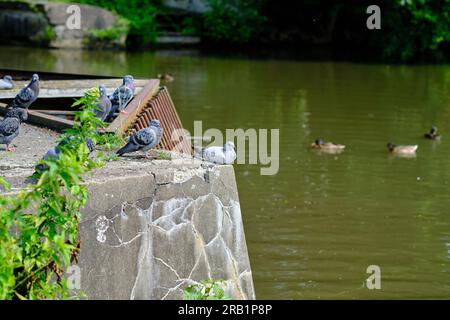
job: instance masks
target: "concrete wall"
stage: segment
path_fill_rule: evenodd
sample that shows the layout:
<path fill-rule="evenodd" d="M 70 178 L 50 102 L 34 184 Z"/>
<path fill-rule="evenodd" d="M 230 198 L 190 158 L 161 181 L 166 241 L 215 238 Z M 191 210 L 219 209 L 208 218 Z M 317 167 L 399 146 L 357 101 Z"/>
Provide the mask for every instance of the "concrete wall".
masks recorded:
<path fill-rule="evenodd" d="M 109 162 L 102 168 L 94 171 L 85 179 L 89 186 L 90 198 L 84 210 L 80 225 L 81 248 L 79 262 L 81 273 L 81 287 L 89 299 L 182 299 L 182 289 L 197 281 L 212 279 L 226 279 L 228 293 L 235 299 L 254 299 L 255 295 L 236 183 L 233 166 L 206 166 L 199 161 L 182 158 L 171 160 L 147 160 L 137 159 L 137 154 L 118 161 Z M 33 173 L 35 164 L 55 141 L 57 135 L 49 130 L 23 124 L 18 138 L 14 141 L 17 146 L 16 152 L 9 154 L 0 149 L 0 174 L 13 185 L 12 194 L 20 190 L 26 177 Z M 0 196 L 5 191 L 0 188 Z"/>
<path fill-rule="evenodd" d="M 90 180 L 90 200 L 84 211 L 81 227 L 81 249 L 79 265 L 82 272 L 82 289 L 90 299 L 182 299 L 183 288 L 198 281 L 213 279 L 226 279 L 228 293 L 235 299 L 254 299 L 255 296 L 233 167 L 229 166 L 204 167 L 200 162 L 180 159 L 173 161 L 155 161 L 151 162 L 130 160 L 110 163 L 107 167 L 96 172 Z"/>

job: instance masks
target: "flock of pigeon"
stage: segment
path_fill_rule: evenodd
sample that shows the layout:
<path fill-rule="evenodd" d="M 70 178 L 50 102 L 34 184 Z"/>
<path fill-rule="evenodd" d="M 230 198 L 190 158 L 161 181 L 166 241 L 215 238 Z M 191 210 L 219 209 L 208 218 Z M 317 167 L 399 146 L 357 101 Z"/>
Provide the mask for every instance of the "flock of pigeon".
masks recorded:
<path fill-rule="evenodd" d="M 28 119 L 28 109 L 31 104 L 35 102 L 39 94 L 39 76 L 35 73 L 27 86 L 20 90 L 13 100 L 7 105 L 4 119 L 0 121 L 0 144 L 6 144 L 6 151 L 15 151 L 11 145 L 12 141 L 19 135 L 20 124 Z M 123 113 L 127 114 L 126 108 L 128 104 L 132 99 L 135 91 L 134 78 L 130 75 L 123 76 L 123 83 L 108 97 L 104 84 L 99 86 L 99 98 L 95 110 L 91 110 L 98 119 L 108 122 L 112 120 L 117 112 Z M 118 150 L 117 154 L 121 156 L 127 153 L 139 151 L 143 151 L 146 158 L 150 158 L 148 151 L 156 147 L 161 141 L 163 134 L 163 129 L 158 120 L 154 119 L 149 122 L 148 127 L 140 130 L 130 136 L 127 144 Z M 235 146 L 232 142 L 228 142 L 222 147 L 210 147 L 206 149 L 194 150 L 194 156 L 203 160 L 219 164 L 232 164 L 236 158 Z M 57 158 L 62 146 L 69 142 L 63 139 L 57 146 L 53 147 L 44 155 L 43 159 Z M 0 83 L 0 88 L 7 89 L 13 88 L 12 78 L 9 76 L 5 76 Z M 86 142 L 91 152 L 94 148 L 91 139 Z M 9 82 L 11 86 L 5 86 Z"/>
<path fill-rule="evenodd" d="M 39 76 L 35 73 L 27 86 L 20 90 L 13 100 L 7 106 L 4 118 L 0 123 L 0 144 L 6 144 L 6 151 L 15 151 L 11 145 L 12 141 L 19 135 L 20 124 L 28 119 L 28 109 L 33 102 L 35 102 L 39 94 Z M 123 83 L 108 97 L 104 84 L 99 86 L 99 99 L 96 105 L 96 109 L 92 110 L 97 118 L 103 121 L 111 122 L 117 112 L 127 114 L 125 109 L 134 96 L 135 91 L 134 78 L 130 75 L 123 76 Z M 127 153 L 139 151 L 144 151 L 146 157 L 149 158 L 148 151 L 157 146 L 161 141 L 163 130 L 158 120 L 154 119 L 149 122 L 148 127 L 140 130 L 130 137 L 128 143 L 117 151 L 117 154 L 121 156 Z M 235 145 L 229 141 L 222 147 L 210 147 L 206 149 L 194 149 L 194 157 L 210 162 L 221 164 L 230 164 L 234 162 L 236 158 Z M 321 139 L 317 139 L 311 145 L 311 147 L 328 153 L 341 153 L 347 146 L 325 141 Z M 396 145 L 388 142 L 387 147 L 392 154 L 403 155 L 415 155 L 418 145 Z M 11 76 L 4 76 L 0 81 L 0 89 L 10 89 L 14 87 Z M 435 140 L 441 138 L 436 127 L 432 127 L 429 132 L 425 133 L 424 137 L 428 139 Z M 60 142 L 59 146 L 54 147 L 48 151 L 44 158 L 56 157 L 60 151 L 60 146 L 68 142 Z M 93 150 L 92 143 L 88 143 L 89 149 Z"/>
<path fill-rule="evenodd" d="M 321 139 L 317 139 L 311 144 L 311 148 L 320 150 L 329 153 L 340 153 L 345 149 L 346 145 L 336 144 L 331 142 L 327 142 Z M 389 152 L 396 155 L 403 156 L 415 156 L 416 150 L 418 149 L 418 145 L 396 145 L 392 143 L 388 143 L 387 146 Z M 437 127 L 433 126 L 429 131 L 424 134 L 424 138 L 431 140 L 439 140 L 440 138 Z"/>
<path fill-rule="evenodd" d="M 20 124 L 28 119 L 28 107 L 37 99 L 39 92 L 39 76 L 35 73 L 27 86 L 20 90 L 13 100 L 9 103 L 6 109 L 4 118 L 0 123 L 0 144 L 6 144 L 6 151 L 14 151 L 14 147 L 10 146 L 12 142 L 19 134 Z M 3 79 L 3 83 L 10 82 L 12 87 L 12 80 L 10 76 L 5 76 Z"/>

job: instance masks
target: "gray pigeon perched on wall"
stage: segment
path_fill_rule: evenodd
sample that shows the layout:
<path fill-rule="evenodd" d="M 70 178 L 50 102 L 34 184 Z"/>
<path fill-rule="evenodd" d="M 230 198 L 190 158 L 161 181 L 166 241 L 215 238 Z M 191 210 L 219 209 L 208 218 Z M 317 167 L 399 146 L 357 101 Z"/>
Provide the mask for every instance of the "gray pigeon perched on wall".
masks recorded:
<path fill-rule="evenodd" d="M 12 81 L 12 77 L 8 75 L 6 75 L 1 79 L 0 80 L 0 89 L 11 89 L 15 86 L 14 85 Z"/>
<path fill-rule="evenodd" d="M 62 140 L 55 146 L 49 149 L 43 157 L 42 160 L 56 159 L 58 158 L 60 153 L 63 151 L 62 147 L 68 144 L 73 138 L 74 137 L 70 137 Z M 90 153 L 94 150 L 94 146 L 91 138 L 86 138 L 86 144 L 88 148 Z M 44 164 L 39 164 L 36 166 L 36 170 L 42 171 L 48 167 Z"/>
<path fill-rule="evenodd" d="M 70 137 L 60 141 L 57 145 L 49 149 L 43 157 L 42 160 L 56 159 L 60 156 L 58 155 L 63 151 L 62 147 L 68 144 L 74 137 Z M 40 176 L 38 172 L 46 170 L 49 167 L 44 163 L 39 163 L 35 168 L 35 172 L 25 180 L 25 184 L 26 183 L 36 184 Z M 93 142 L 91 138 L 86 138 L 85 141 L 90 153 L 94 151 L 94 146 Z"/>
<path fill-rule="evenodd" d="M 6 144 L 6 151 L 13 151 L 16 150 L 12 147 L 10 147 L 11 142 L 19 135 L 20 124 L 28 119 L 28 113 L 26 109 L 18 108 L 11 108 L 6 111 L 5 117 L 0 123 L 0 144 Z"/>
<path fill-rule="evenodd" d="M 101 120 L 105 121 L 111 110 L 111 102 L 107 96 L 106 91 L 106 89 L 104 85 L 100 85 L 99 88 L 100 95 L 99 100 L 96 104 L 97 108 L 93 111 L 96 117 Z"/>
<path fill-rule="evenodd" d="M 19 92 L 13 100 L 8 106 L 8 108 L 23 108 L 27 109 L 37 98 L 39 93 L 39 77 L 37 74 L 33 74 L 32 78 L 29 84 L 25 87 L 19 91 Z"/>
<path fill-rule="evenodd" d="M 229 141 L 224 144 L 223 147 L 214 146 L 203 149 L 194 149 L 194 157 L 198 158 L 205 161 L 211 162 L 217 164 L 231 164 L 235 161 L 236 157 L 235 146 L 233 142 Z"/>
<path fill-rule="evenodd" d="M 134 83 L 134 79 L 131 75 L 127 75 L 123 77 L 123 84 L 116 89 L 109 97 L 112 105 L 108 118 L 111 119 L 117 111 L 122 112 L 120 113 L 128 113 L 124 110 L 128 104 L 132 99 L 134 95 L 135 88 Z"/>
<path fill-rule="evenodd" d="M 151 120 L 148 127 L 140 130 L 129 138 L 129 142 L 123 147 L 117 151 L 117 154 L 121 156 L 124 154 L 141 150 L 145 152 L 145 156 L 148 158 L 149 157 L 148 152 L 151 149 L 157 146 L 160 142 L 163 134 L 163 130 L 160 126 L 160 122 L 157 120 Z"/>

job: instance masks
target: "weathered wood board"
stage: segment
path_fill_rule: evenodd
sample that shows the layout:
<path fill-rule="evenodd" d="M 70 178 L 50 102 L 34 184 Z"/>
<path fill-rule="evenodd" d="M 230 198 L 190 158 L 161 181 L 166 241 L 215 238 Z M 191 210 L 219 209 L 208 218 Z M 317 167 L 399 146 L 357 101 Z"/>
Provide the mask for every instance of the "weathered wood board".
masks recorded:
<path fill-rule="evenodd" d="M 97 87 L 101 84 L 105 85 L 106 89 L 108 95 L 112 93 L 116 88 L 122 84 L 122 79 L 119 78 L 115 79 L 94 79 L 60 80 L 44 80 L 40 81 L 40 87 L 39 98 L 78 98 L 83 96 L 86 90 L 95 87 Z M 11 99 L 15 97 L 19 90 L 28 84 L 28 81 L 14 81 L 15 88 L 7 90 L 0 90 L 0 100 Z M 135 79 L 135 95 L 137 95 L 149 81 L 149 79 Z"/>
<path fill-rule="evenodd" d="M 141 113 L 144 108 L 150 101 L 154 95 L 158 92 L 160 81 L 157 79 L 148 80 L 145 86 L 139 93 L 135 95 L 132 101 L 127 105 L 126 110 L 129 114 L 124 114 L 120 113 L 109 126 L 107 129 L 108 132 L 115 132 L 121 134 L 126 133 L 129 127 L 133 124 L 136 119 L 137 115 Z"/>
<path fill-rule="evenodd" d="M 152 79 L 148 80 L 135 80 L 136 89 L 134 98 L 128 105 L 126 110 L 129 114 L 124 114 L 120 113 L 112 123 L 107 128 L 107 132 L 116 132 L 121 134 L 125 133 L 135 120 L 137 116 L 148 103 L 158 90 L 160 81 L 157 79 Z M 44 126 L 57 130 L 61 130 L 72 127 L 74 122 L 63 117 L 74 114 L 72 110 L 42 110 L 44 109 L 34 110 L 32 108 L 28 110 L 29 112 L 29 122 Z M 44 94 L 42 92 L 46 89 L 58 91 L 58 94 L 51 97 L 55 98 L 59 98 L 63 97 L 61 92 L 65 92 L 70 97 L 76 98 L 76 92 L 70 90 L 80 90 L 80 94 L 86 90 L 94 86 L 97 80 L 61 80 L 55 81 L 42 81 L 40 90 L 39 99 L 43 98 Z M 101 79 L 104 84 L 110 87 L 111 92 L 121 83 L 122 79 Z M 6 104 L 0 103 L 0 114 L 3 114 Z M 70 89 L 63 86 L 70 86 Z"/>
<path fill-rule="evenodd" d="M 49 114 L 29 109 L 28 112 L 28 118 L 27 122 L 33 123 L 53 129 L 58 131 L 72 127 L 74 123 L 73 121 L 69 120 Z M 6 104 L 0 103 L 0 115 L 3 115 L 6 108 Z"/>

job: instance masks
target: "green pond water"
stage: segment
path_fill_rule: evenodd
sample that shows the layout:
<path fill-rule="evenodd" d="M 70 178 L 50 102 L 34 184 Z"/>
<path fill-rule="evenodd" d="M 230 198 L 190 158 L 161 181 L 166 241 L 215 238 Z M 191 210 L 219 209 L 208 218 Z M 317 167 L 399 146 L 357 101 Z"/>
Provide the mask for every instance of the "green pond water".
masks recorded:
<path fill-rule="evenodd" d="M 246 236 L 258 299 L 376 298 L 450 298 L 450 65 L 401 66 L 283 60 L 212 57 L 198 55 L 194 52 L 143 52 L 139 53 L 42 50 L 19 48 L 0 48 L 0 68 L 15 68 L 46 71 L 98 74 L 116 76 L 132 74 L 136 77 L 153 77 L 158 73 L 172 73 L 176 80 L 167 85 L 185 127 L 192 131 L 194 120 L 203 120 L 203 128 L 258 128 L 280 128 L 280 165 L 276 176 L 260 176 L 260 165 L 235 165 Z M 345 152 L 338 155 L 322 154 L 309 150 L 308 145 L 318 137 L 347 145 Z M 400 144 L 418 144 L 417 157 L 408 159 L 389 156 L 386 147 L 388 141 Z M 378 265 L 381 269 L 381 290 L 369 290 L 364 285 L 368 265 Z M 423 133 L 433 125 L 437 125 L 443 137 L 440 142 L 424 140 Z"/>

